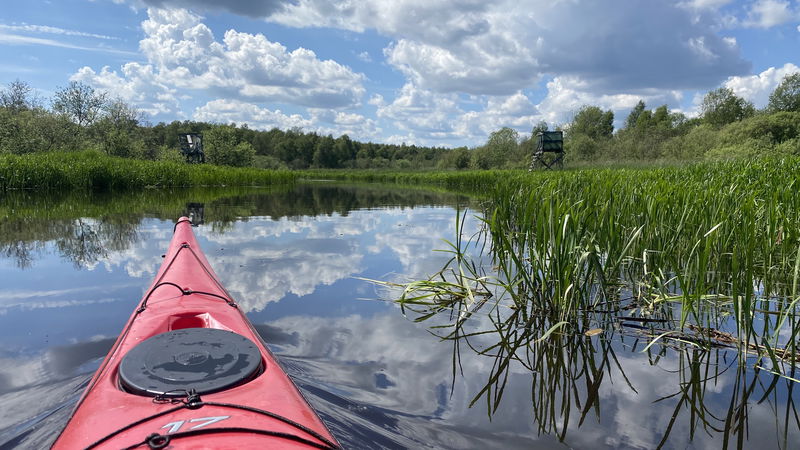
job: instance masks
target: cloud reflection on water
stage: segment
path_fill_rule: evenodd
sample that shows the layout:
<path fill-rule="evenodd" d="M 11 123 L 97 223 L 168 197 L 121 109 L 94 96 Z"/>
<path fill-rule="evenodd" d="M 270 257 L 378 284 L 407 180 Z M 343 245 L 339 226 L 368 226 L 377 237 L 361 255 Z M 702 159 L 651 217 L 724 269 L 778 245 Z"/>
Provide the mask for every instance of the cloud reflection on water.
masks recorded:
<path fill-rule="evenodd" d="M 379 431 L 408 447 L 427 446 L 427 442 L 413 439 L 414 434 L 404 434 L 410 429 L 426 429 L 417 436 L 439 433 L 439 438 L 460 433 L 462 438 L 474 434 L 476 439 L 447 448 L 483 448 L 490 437 L 505 448 L 534 448 L 558 443 L 552 435 L 537 435 L 535 420 L 531 413 L 531 396 L 548 385 L 531 385 L 531 373 L 517 364 L 512 368 L 500 408 L 489 421 L 483 400 L 470 409 L 469 401 L 485 384 L 493 359 L 462 350 L 461 359 L 464 376 L 456 376 L 454 390 L 450 393 L 452 345 L 423 332 L 424 327 L 405 318 L 395 309 L 384 314 L 367 317 L 355 315 L 330 319 L 303 315 L 287 317 L 267 323 L 273 337 L 283 333 L 292 338 L 279 340 L 274 349 L 296 379 L 322 388 L 322 392 L 312 394 L 313 405 L 338 421 L 343 420 L 338 408 L 347 405 L 347 420 L 358 423 L 352 416 L 361 416 L 363 423 L 370 423 L 377 412 L 391 418 L 392 425 Z M 704 399 L 675 409 L 680 397 L 673 397 L 683 383 L 696 382 L 685 377 L 687 368 L 681 365 L 682 354 L 672 351 L 653 364 L 637 350 L 618 348 L 615 353 L 617 363 L 599 369 L 605 373 L 597 401 L 598 415 L 591 412 L 579 426 L 584 403 L 571 405 L 565 443 L 572 448 L 656 448 L 668 431 L 669 437 L 664 448 L 719 448 L 723 434 L 691 420 L 692 408 L 705 408 L 716 417 L 709 419 L 712 427 L 723 428 L 726 415 L 742 400 L 742 393 L 731 386 L 735 368 L 717 378 L 701 361 L 698 367 L 709 380 L 703 384 Z M 743 398 L 747 403 L 746 442 L 779 444 L 776 439 L 776 425 L 786 407 L 786 400 L 758 403 L 772 377 L 764 376 L 760 388 Z M 547 416 L 561 427 L 565 421 L 557 409 Z M 587 380 L 577 379 L 580 397 L 586 400 Z M 800 431 L 790 425 L 788 441 L 800 438 Z M 669 430 L 669 419 L 677 410 L 678 419 Z M 356 446 L 363 435 L 349 436 Z M 390 381 L 388 385 L 380 383 L 381 378 Z M 570 389 L 567 384 L 556 390 Z"/>
<path fill-rule="evenodd" d="M 443 239 L 452 239 L 456 210 L 449 207 L 402 207 L 335 211 L 315 216 L 290 210 L 273 217 L 267 210 L 218 227 L 213 222 L 195 229 L 204 251 L 225 285 L 237 299 L 294 378 L 345 443 L 357 448 L 550 448 L 561 445 L 553 434 L 539 434 L 531 398 L 551 386 L 533 385 L 531 372 L 516 364 L 509 369 L 509 381 L 498 412 L 489 420 L 483 398 L 470 409 L 469 402 L 484 387 L 494 359 L 462 351 L 463 376 L 457 375 L 451 392 L 453 343 L 441 342 L 426 331 L 427 324 L 415 324 L 390 303 L 358 299 L 377 296 L 372 286 L 353 277 L 407 280 L 423 279 L 440 269 L 450 255 L 433 250 L 447 248 Z M 106 337 L 118 331 L 158 268 L 172 230 L 171 221 L 147 218 L 124 236 L 137 236 L 96 261 L 86 258 L 81 271 L 60 258 L 43 258 L 37 263 L 51 279 L 42 280 L 29 271 L 0 267 L 13 283 L 0 297 L 0 338 L 0 399 L 7 408 L 0 415 L 0 445 L 25 433 L 56 433 L 64 418 L 45 425 L 37 420 L 68 409 L 111 339 Z M 582 408 L 572 404 L 563 418 L 558 407 L 548 418 L 558 430 L 567 422 L 566 445 L 576 448 L 654 448 L 659 444 L 679 397 L 657 400 L 676 393 L 686 384 L 682 353 L 668 352 L 657 363 L 619 342 L 614 344 L 616 362 L 598 369 L 605 374 L 597 395 L 598 416 L 591 410 L 579 426 Z M 748 443 L 776 443 L 776 412 L 785 407 L 786 399 L 757 403 L 761 395 L 756 391 L 746 403 Z M 707 432 L 687 418 L 692 405 L 680 408 L 666 448 L 719 448 L 720 432 Z M 718 417 L 725 417 L 736 389 L 735 376 L 729 374 L 704 384 L 705 406 Z M 556 371 L 553 375 L 566 383 L 575 381 L 576 397 L 585 402 L 587 380 Z M 472 218 L 463 234 L 470 237 L 480 225 Z M 63 289 L 49 288 L 58 278 L 66 283 Z M 488 315 L 475 316 L 487 326 Z M 33 309 L 35 305 L 48 306 L 47 312 Z M 567 356 L 577 360 L 584 356 L 577 352 Z M 206 206 L 207 217 L 213 216 L 213 207 Z M 792 429 L 789 438 L 797 438 L 797 429 Z M 269 197 L 257 201 L 270 205 Z"/>
<path fill-rule="evenodd" d="M 424 277 L 441 264 L 443 257 L 432 250 L 446 247 L 442 240 L 448 232 L 454 217 L 453 210 L 440 208 L 407 208 L 360 211 L 354 211 L 345 216 L 335 214 L 328 216 L 285 218 L 274 221 L 267 219 L 252 219 L 223 234 L 215 233 L 199 228 L 198 233 L 210 262 L 226 287 L 237 299 L 245 311 L 262 311 L 269 303 L 279 301 L 290 294 L 300 297 L 312 294 L 321 286 L 329 286 L 339 281 L 362 275 L 364 271 L 376 267 L 375 259 L 382 252 L 390 252 L 392 260 L 400 263 L 400 267 L 390 268 L 402 272 L 404 277 Z"/>

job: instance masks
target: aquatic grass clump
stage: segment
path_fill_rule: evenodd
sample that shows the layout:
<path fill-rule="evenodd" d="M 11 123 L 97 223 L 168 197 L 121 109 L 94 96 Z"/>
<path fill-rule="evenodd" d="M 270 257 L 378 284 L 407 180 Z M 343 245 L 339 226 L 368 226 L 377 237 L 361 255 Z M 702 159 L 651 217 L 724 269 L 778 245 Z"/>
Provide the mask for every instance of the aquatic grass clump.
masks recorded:
<path fill-rule="evenodd" d="M 602 389 L 610 381 L 641 396 L 635 378 L 629 379 L 616 351 L 637 351 L 652 367 L 677 361 L 677 367 L 653 369 L 666 387 L 677 376 L 677 390 L 658 397 L 653 402 L 673 404 L 669 418 L 652 448 L 668 447 L 676 424 L 689 424 L 690 441 L 699 430 L 727 444 L 735 439 L 740 447 L 748 437 L 748 413 L 755 403 L 769 402 L 784 448 L 793 440 L 800 422 L 791 392 L 800 380 L 797 374 L 800 290 L 800 197 L 794 193 L 800 173 L 800 159 L 712 163 L 680 168 L 593 170 L 551 173 L 498 172 L 482 209 L 456 213 L 454 240 L 445 243 L 451 259 L 428 279 L 402 283 L 380 282 L 411 319 L 430 324 L 429 332 L 452 345 L 453 390 L 464 350 L 469 350 L 490 360 L 484 385 L 472 393 L 471 406 L 483 401 L 490 416 L 497 412 L 509 382 L 526 369 L 530 374 L 533 421 L 539 431 L 565 441 L 570 427 L 581 426 L 588 417 L 601 415 Z M 464 222 L 477 219 L 482 227 L 476 235 L 466 235 Z M 720 389 L 732 378 L 732 385 L 719 404 Z"/>
<path fill-rule="evenodd" d="M 764 336 L 763 330 L 753 330 L 756 309 L 788 306 L 798 293 L 792 282 L 797 274 L 797 255 L 800 248 L 800 198 L 794 194 L 800 159 L 702 164 L 686 168 L 664 168 L 648 171 L 608 170 L 522 176 L 497 185 L 486 218 L 487 231 L 498 267 L 512 266 L 515 278 L 537 277 L 554 285 L 555 294 L 547 300 L 571 310 L 573 298 L 557 294 L 571 287 L 587 294 L 586 286 L 599 285 L 606 288 L 621 281 L 635 292 L 639 301 L 664 297 L 664 293 L 680 293 L 681 309 L 680 326 L 703 321 L 704 299 L 719 295 L 735 299 L 732 305 L 739 333 Z M 594 307 L 589 296 L 582 295 L 580 308 Z M 762 304 L 773 297 L 790 300 L 777 303 Z M 585 255 L 585 260 L 575 258 L 576 254 Z"/>
<path fill-rule="evenodd" d="M 800 158 L 732 161 L 650 169 L 611 169 L 529 173 L 517 172 L 497 173 L 484 210 L 479 215 L 484 231 L 473 241 L 487 263 L 470 263 L 469 241 L 450 247 L 454 255 L 449 264 L 429 280 L 407 285 L 400 303 L 414 297 L 417 313 L 424 317 L 440 309 L 450 311 L 450 331 L 438 333 L 443 339 L 461 339 L 492 332 L 500 341 L 487 352 L 503 367 L 534 347 L 561 334 L 580 334 L 599 324 L 606 331 L 610 322 L 661 345 L 719 346 L 738 349 L 742 360 L 766 358 L 771 369 L 781 374 L 783 366 L 793 367 L 798 357 L 800 286 L 800 197 L 795 193 L 800 175 Z M 460 294 L 459 285 L 491 293 L 491 300 L 482 306 L 492 325 L 477 330 L 462 319 L 473 312 L 475 303 Z M 415 295 L 435 282 L 447 289 L 428 291 L 423 299 Z"/>
<path fill-rule="evenodd" d="M 223 186 L 262 186 L 293 183 L 298 176 L 289 171 L 237 168 L 207 165 L 192 165 L 161 161 L 150 161 L 113 157 L 91 151 L 70 153 L 48 153 L 21 155 L 0 154 L 0 192 L 12 189 L 91 190 L 100 191 L 134 189 L 150 187 Z"/>

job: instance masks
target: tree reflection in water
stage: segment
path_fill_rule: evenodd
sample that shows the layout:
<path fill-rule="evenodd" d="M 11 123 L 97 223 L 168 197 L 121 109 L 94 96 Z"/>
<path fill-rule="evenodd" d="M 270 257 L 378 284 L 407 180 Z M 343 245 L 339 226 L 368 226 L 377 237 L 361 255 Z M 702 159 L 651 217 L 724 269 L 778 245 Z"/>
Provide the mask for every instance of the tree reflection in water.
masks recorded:
<path fill-rule="evenodd" d="M 192 216 L 216 233 L 223 233 L 232 229 L 237 221 L 246 220 L 250 217 L 270 217 L 274 220 L 284 217 L 306 215 L 312 216 L 338 214 L 346 217 L 352 210 L 380 205 L 411 206 L 425 204 L 454 204 L 465 201 L 465 196 L 377 185 L 355 188 L 346 184 L 317 184 L 260 188 L 236 187 L 145 190 L 136 192 L 112 193 L 73 192 L 69 193 L 15 191 L 5 193 L 0 199 L 0 256 L 12 259 L 19 268 L 30 268 L 52 242 L 60 256 L 72 262 L 76 268 L 91 267 L 110 253 L 126 250 L 139 239 L 137 231 L 143 219 L 150 217 L 173 221 L 182 216 Z"/>

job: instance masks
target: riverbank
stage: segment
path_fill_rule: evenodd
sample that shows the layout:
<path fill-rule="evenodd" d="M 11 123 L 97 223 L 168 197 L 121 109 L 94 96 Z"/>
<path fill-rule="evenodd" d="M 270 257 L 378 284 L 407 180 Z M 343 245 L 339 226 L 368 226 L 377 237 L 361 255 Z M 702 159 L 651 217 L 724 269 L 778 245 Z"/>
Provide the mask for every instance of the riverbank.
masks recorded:
<path fill-rule="evenodd" d="M 15 189 L 116 191 L 154 187 L 227 186 L 266 186 L 293 183 L 297 177 L 296 173 L 285 170 L 269 170 L 250 168 L 237 168 L 209 165 L 193 165 L 162 161 L 152 161 L 108 156 L 94 151 L 62 153 L 40 153 L 24 155 L 0 154 L 0 192 Z"/>

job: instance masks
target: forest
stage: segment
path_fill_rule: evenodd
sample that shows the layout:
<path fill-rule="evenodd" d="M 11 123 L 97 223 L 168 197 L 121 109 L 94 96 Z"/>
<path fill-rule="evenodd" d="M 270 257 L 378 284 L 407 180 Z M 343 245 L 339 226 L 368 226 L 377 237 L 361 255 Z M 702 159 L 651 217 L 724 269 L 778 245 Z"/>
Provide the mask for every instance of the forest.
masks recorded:
<path fill-rule="evenodd" d="M 254 130 L 244 125 L 183 121 L 153 124 L 134 106 L 86 84 L 74 81 L 58 89 L 51 99 L 40 99 L 28 83 L 17 80 L 0 89 L 0 155 L 92 150 L 112 156 L 150 160 L 184 161 L 179 149 L 179 133 L 203 133 L 207 162 L 217 165 L 271 169 L 519 169 L 529 167 L 536 133 L 551 129 L 564 131 L 567 166 L 661 163 L 800 154 L 800 72 L 785 77 L 772 93 L 765 108 L 759 109 L 724 86 L 705 94 L 698 117 L 689 118 L 663 104 L 651 110 L 641 99 L 616 130 L 614 112 L 588 104 L 576 112 L 568 123 L 551 126 L 544 122 L 533 125 L 529 135 L 506 127 L 491 133 L 485 144 L 472 148 L 451 148 L 359 142 L 346 135 L 336 137 L 295 129 Z"/>

